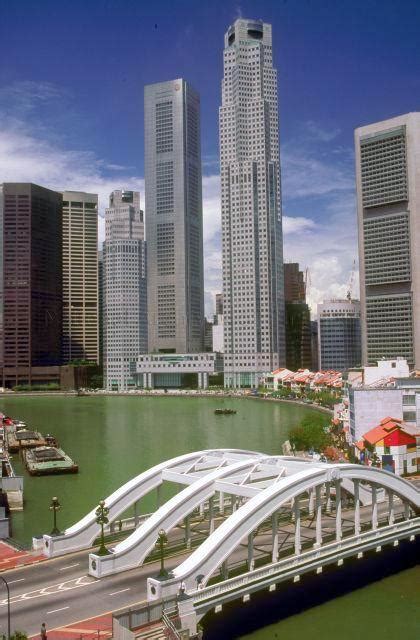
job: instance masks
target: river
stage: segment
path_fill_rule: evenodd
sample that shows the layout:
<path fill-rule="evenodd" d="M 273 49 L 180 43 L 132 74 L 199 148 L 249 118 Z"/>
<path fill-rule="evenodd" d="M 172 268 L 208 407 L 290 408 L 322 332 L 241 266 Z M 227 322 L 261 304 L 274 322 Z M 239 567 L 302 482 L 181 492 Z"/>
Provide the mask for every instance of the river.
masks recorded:
<path fill-rule="evenodd" d="M 61 529 L 71 525 L 106 496 L 130 478 L 156 463 L 183 453 L 203 449 L 233 447 L 279 454 L 290 428 L 300 422 L 304 416 L 313 414 L 313 409 L 294 404 L 267 402 L 251 399 L 237 399 L 172 397 L 5 397 L 0 403 L 0 410 L 26 421 L 30 427 L 56 436 L 64 450 L 79 464 L 79 474 L 33 478 L 24 471 L 16 454 L 14 461 L 16 471 L 25 474 L 25 508 L 23 512 L 13 514 L 13 536 L 19 542 L 28 544 L 32 536 L 51 530 L 51 514 L 48 507 L 52 496 L 57 495 L 62 505 L 58 518 Z M 310 636 L 314 640 L 336 637 L 340 640 L 353 639 L 361 630 L 373 640 L 400 638 L 401 623 L 406 640 L 420 639 L 420 567 L 417 566 L 297 614 L 245 636 L 249 640 L 266 640 L 289 637 L 301 640 Z M 237 409 L 236 416 L 214 416 L 214 409 L 220 406 Z M 145 500 L 141 507 L 146 510 L 155 508 Z"/>

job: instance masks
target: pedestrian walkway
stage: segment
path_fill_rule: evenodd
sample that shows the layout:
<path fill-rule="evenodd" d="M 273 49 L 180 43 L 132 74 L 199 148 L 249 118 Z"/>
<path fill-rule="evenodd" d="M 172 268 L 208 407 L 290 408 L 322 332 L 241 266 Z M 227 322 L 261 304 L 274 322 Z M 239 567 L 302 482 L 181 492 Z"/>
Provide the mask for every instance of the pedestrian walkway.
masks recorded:
<path fill-rule="evenodd" d="M 43 555 L 29 551 L 15 549 L 12 545 L 3 541 L 0 541 L 0 571 L 4 571 L 26 565 L 37 563 L 46 559 Z"/>
<path fill-rule="evenodd" d="M 112 614 L 105 615 L 71 624 L 66 626 L 51 630 L 47 629 L 48 640 L 103 640 L 112 637 Z M 40 634 L 35 634 L 30 638 L 40 638 Z"/>

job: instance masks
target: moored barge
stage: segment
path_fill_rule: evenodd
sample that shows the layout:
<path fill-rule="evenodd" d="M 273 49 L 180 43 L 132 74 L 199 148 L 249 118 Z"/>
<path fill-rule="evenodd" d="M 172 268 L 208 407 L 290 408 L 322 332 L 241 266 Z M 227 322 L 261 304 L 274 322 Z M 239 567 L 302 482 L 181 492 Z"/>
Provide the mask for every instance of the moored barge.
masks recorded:
<path fill-rule="evenodd" d="M 25 465 L 29 473 L 34 476 L 47 475 L 70 473 L 78 473 L 78 466 L 61 448 L 50 446 L 42 446 L 31 449 L 27 449 L 23 451 L 23 457 Z"/>

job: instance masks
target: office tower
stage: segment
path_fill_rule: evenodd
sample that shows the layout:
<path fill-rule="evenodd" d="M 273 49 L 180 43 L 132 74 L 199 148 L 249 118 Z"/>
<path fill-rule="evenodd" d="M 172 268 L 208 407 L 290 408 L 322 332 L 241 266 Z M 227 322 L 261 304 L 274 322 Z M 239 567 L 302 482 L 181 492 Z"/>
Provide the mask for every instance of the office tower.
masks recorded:
<path fill-rule="evenodd" d="M 199 95 L 186 81 L 180 79 L 172 81 L 145 86 L 145 191 L 147 218 L 146 223 L 148 250 L 148 289 L 149 351 L 187 353 L 203 350 L 204 328 L 204 302 L 201 171 L 200 130 L 200 106 Z"/>
<path fill-rule="evenodd" d="M 283 273 L 277 90 L 277 75 L 272 63 L 272 48 L 271 25 L 258 21 L 239 19 L 225 33 L 224 64 L 224 75 L 222 83 L 222 105 L 220 109 L 220 140 L 224 325 L 225 371 L 225 386 L 255 386 L 265 372 L 274 370 L 285 363 Z"/>
<path fill-rule="evenodd" d="M 312 365 L 311 342 L 310 311 L 309 307 L 306 303 L 306 287 L 303 272 L 299 270 L 299 263 L 284 263 L 284 286 L 285 308 L 286 334 L 286 367 L 291 370 L 295 371 L 301 368 L 310 369 Z"/>
<path fill-rule="evenodd" d="M 110 196 L 109 206 L 105 213 L 105 240 L 103 248 L 104 342 L 104 365 L 105 387 L 110 390 L 125 390 L 135 386 L 135 362 L 139 354 L 147 352 L 147 317 L 146 250 L 144 236 L 143 212 L 140 208 L 140 193 L 122 190 L 113 192 Z"/>
<path fill-rule="evenodd" d="M 319 364 L 320 370 L 329 370 L 344 371 L 361 364 L 361 338 L 360 315 L 360 302 L 356 300 L 331 300 L 318 304 L 318 332 Z"/>
<path fill-rule="evenodd" d="M 98 195 L 82 192 L 64 191 L 63 196 L 63 324 L 62 359 L 64 364 L 74 361 L 89 361 L 96 364 L 99 359 L 98 330 L 98 268 L 97 253 L 98 231 Z"/>
<path fill-rule="evenodd" d="M 319 371 L 319 358 L 318 335 L 318 320 L 311 320 L 310 324 L 311 340 L 311 365 L 310 369 L 313 371 Z"/>
<path fill-rule="evenodd" d="M 356 168 L 360 269 L 360 291 L 362 315 L 362 355 L 364 364 L 372 364 L 381 359 L 405 358 L 412 367 L 420 368 L 420 134 L 420 113 L 411 113 L 356 129 L 355 134 Z"/>
<path fill-rule="evenodd" d="M 219 293 L 215 295 L 216 316 L 221 315 L 223 315 L 223 293 Z"/>
<path fill-rule="evenodd" d="M 103 250 L 99 250 L 97 256 L 98 254 L 98 340 L 99 364 L 102 365 L 103 363 L 103 339 L 104 329 L 103 324 L 104 304 L 103 300 L 104 296 L 103 285 L 104 287 L 103 264 Z"/>
<path fill-rule="evenodd" d="M 2 386 L 11 387 L 21 384 L 29 385 L 59 382 L 59 367 L 61 356 L 62 314 L 62 194 L 28 183 L 4 183 L 1 188 L 0 213 L 2 256 L 0 276 L 1 295 L 1 350 Z"/>

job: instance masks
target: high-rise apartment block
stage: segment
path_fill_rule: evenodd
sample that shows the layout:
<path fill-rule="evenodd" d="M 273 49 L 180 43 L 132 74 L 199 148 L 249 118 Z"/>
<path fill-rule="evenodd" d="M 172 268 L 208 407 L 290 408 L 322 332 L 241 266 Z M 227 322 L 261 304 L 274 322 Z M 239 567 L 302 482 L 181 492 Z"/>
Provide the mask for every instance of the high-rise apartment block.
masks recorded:
<path fill-rule="evenodd" d="M 109 207 L 105 213 L 105 240 L 103 248 L 104 363 L 105 386 L 111 390 L 124 390 L 135 386 L 135 363 L 139 354 L 147 352 L 147 315 L 146 250 L 144 238 L 144 229 L 143 212 L 140 208 L 140 193 L 131 191 L 114 191 L 110 197 Z"/>
<path fill-rule="evenodd" d="M 61 358 L 62 316 L 62 194 L 28 183 L 4 183 L 0 188 L 0 240 L 2 259 L 0 266 L 0 361 L 2 372 L 2 387 L 12 387 L 20 384 L 31 385 L 59 381 L 59 366 Z"/>
<path fill-rule="evenodd" d="M 285 307 L 286 331 L 286 367 L 291 370 L 295 371 L 301 368 L 311 368 L 313 364 L 312 360 L 311 341 L 310 309 L 306 302 L 306 287 L 303 272 L 299 270 L 299 263 L 284 263 L 284 285 Z"/>
<path fill-rule="evenodd" d="M 225 386 L 256 386 L 264 373 L 285 364 L 283 276 L 277 86 L 277 73 L 272 62 L 272 42 L 271 25 L 259 21 L 239 19 L 225 33 L 224 64 L 224 75 L 222 83 L 222 105 L 220 109 L 220 143 L 222 231 L 225 374 Z"/>
<path fill-rule="evenodd" d="M 345 371 L 361 364 L 361 339 L 360 316 L 360 302 L 356 300 L 331 300 L 318 304 L 318 332 L 319 366 L 321 370 L 328 370 Z"/>
<path fill-rule="evenodd" d="M 411 113 L 355 129 L 357 198 L 360 266 L 360 291 L 362 315 L 362 356 L 364 364 L 372 364 L 381 359 L 405 358 L 412 367 L 420 368 L 420 225 L 420 113 Z"/>
<path fill-rule="evenodd" d="M 99 359 L 98 328 L 98 266 L 97 253 L 98 231 L 98 195 L 90 193 L 67 191 L 63 193 L 63 335 L 62 344 L 62 360 L 64 364 L 77 360 L 88 361 L 97 363 Z"/>
<path fill-rule="evenodd" d="M 198 93 L 183 79 L 145 86 L 145 196 L 147 216 L 148 274 L 149 351 L 186 353 L 197 352 L 203 349 L 204 328 L 204 307 L 201 166 L 200 133 L 200 102 Z"/>

